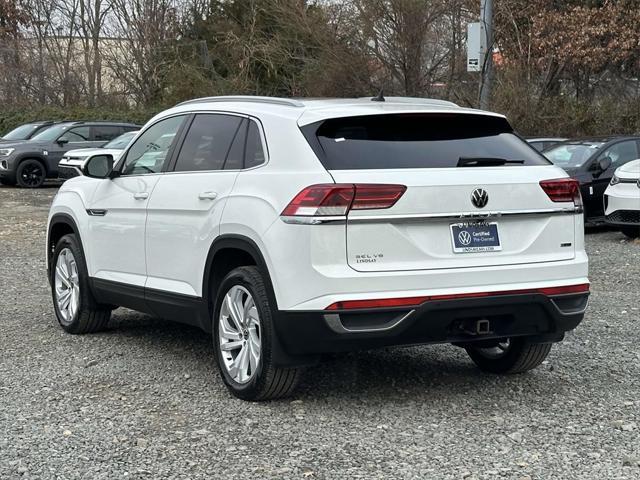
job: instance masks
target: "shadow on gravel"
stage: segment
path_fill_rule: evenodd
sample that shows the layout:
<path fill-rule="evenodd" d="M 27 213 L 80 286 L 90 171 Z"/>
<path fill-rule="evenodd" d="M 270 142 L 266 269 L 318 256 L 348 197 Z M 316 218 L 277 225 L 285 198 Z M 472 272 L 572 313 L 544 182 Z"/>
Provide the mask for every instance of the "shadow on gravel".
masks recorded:
<path fill-rule="evenodd" d="M 561 376 L 554 374 L 544 365 L 526 375 L 500 376 L 485 374 L 478 370 L 461 348 L 440 345 L 433 346 L 403 347 L 325 356 L 319 364 L 307 368 L 300 386 L 293 398 L 303 398 L 332 401 L 346 399 L 362 401 L 367 398 L 385 402 L 411 399 L 422 401 L 426 398 L 446 398 L 446 402 L 467 401 L 468 397 L 481 391 L 486 395 L 485 402 L 500 402 L 506 398 L 517 399 L 524 389 L 559 394 L 574 387 Z M 116 343 L 129 351 L 133 349 L 141 355 L 154 358 L 155 362 L 184 366 L 207 375 L 214 363 L 211 337 L 200 329 L 124 310 L 115 315 L 107 330 L 100 335 L 100 341 Z M 213 388 L 223 388 L 221 383 L 210 377 Z"/>

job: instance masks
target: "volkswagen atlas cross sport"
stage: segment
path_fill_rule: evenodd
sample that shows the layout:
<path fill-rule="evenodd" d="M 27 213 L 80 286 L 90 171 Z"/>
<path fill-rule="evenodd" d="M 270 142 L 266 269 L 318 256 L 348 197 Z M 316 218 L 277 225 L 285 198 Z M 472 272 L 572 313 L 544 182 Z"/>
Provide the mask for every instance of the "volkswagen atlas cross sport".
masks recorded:
<path fill-rule="evenodd" d="M 556 342 L 583 319 L 589 291 L 579 184 L 518 137 L 502 115 L 458 107 L 450 102 L 400 98 L 305 100 L 252 97 L 212 97 L 185 102 L 152 118 L 114 164 L 110 155 L 94 155 L 83 165 L 83 174 L 64 183 L 54 200 L 49 215 L 46 253 L 55 312 L 61 327 L 71 334 L 94 332 L 104 328 L 114 307 L 121 306 L 197 326 L 212 334 L 221 377 L 233 395 L 253 401 L 290 395 L 305 368 L 324 354 L 398 345 L 448 343 L 464 348 L 481 370 L 497 373 L 520 373 L 540 365 Z"/>

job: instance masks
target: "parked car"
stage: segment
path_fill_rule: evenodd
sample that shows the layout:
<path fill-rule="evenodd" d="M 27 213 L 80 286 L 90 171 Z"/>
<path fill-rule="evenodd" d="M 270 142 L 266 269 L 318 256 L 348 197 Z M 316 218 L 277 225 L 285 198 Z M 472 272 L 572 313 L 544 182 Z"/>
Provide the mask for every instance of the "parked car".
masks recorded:
<path fill-rule="evenodd" d="M 195 325 L 213 334 L 215 353 L 223 381 L 235 396 L 253 401 L 290 395 L 306 367 L 325 353 L 414 344 L 449 343 L 465 348 L 472 360 L 484 371 L 504 374 L 528 371 L 542 363 L 553 345 L 582 321 L 589 293 L 588 262 L 584 247 L 582 206 L 578 184 L 519 139 L 504 116 L 461 107 L 445 101 L 392 98 L 377 99 L 299 100 L 259 97 L 214 97 L 185 102 L 152 118 L 113 166 L 112 155 L 92 155 L 83 167 L 83 175 L 66 181 L 53 201 L 48 219 L 47 260 L 55 313 L 63 330 L 77 334 L 103 329 L 116 305 Z"/>
<path fill-rule="evenodd" d="M 616 170 L 606 191 L 604 197 L 605 219 L 607 223 L 619 228 L 625 235 L 631 238 L 635 238 L 640 237 L 640 159 L 627 163 Z"/>
<path fill-rule="evenodd" d="M 100 148 L 91 148 L 72 150 L 66 152 L 58 164 L 58 174 L 59 178 L 66 179 L 81 175 L 82 168 L 89 157 L 96 154 L 109 154 L 113 156 L 115 161 L 119 157 L 120 153 L 125 149 L 138 132 L 138 130 L 132 130 L 121 135 L 115 138 Z"/>
<path fill-rule="evenodd" d="M 543 152 L 554 164 L 561 167 L 572 177 L 579 181 L 585 208 L 585 217 L 588 224 L 599 224 L 604 222 L 604 214 L 603 195 L 616 169 L 628 162 L 640 157 L 640 136 L 617 136 L 613 137 L 595 137 L 568 141 L 557 145 Z"/>
<path fill-rule="evenodd" d="M 558 144 L 567 140 L 567 138 L 549 137 L 533 137 L 531 138 L 526 138 L 526 141 L 533 147 L 540 152 L 546 149 L 548 149 Z"/>
<path fill-rule="evenodd" d="M 28 140 L 37 134 L 53 125 L 56 122 L 50 121 L 38 121 L 21 125 L 12 130 L 0 138 L 0 144 L 8 143 L 17 141 Z"/>
<path fill-rule="evenodd" d="M 94 148 L 99 147 L 125 132 L 139 129 L 139 126 L 127 123 L 111 122 L 65 122 L 50 127 L 36 135 L 27 141 L 9 143 L 0 145 L 0 182 L 4 184 L 17 184 L 21 187 L 30 188 L 36 188 L 41 186 L 47 178 L 56 178 L 58 174 L 58 162 L 67 151 L 80 148 Z"/>

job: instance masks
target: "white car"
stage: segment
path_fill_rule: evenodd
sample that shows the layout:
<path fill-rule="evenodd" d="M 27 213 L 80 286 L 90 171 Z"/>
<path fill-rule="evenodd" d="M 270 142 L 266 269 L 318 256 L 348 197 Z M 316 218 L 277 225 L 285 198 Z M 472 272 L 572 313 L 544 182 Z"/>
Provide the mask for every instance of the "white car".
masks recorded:
<path fill-rule="evenodd" d="M 605 219 L 607 223 L 619 228 L 625 235 L 631 238 L 635 238 L 640 237 L 640 159 L 626 163 L 616 170 L 605 192 L 604 198 L 605 214 Z"/>
<path fill-rule="evenodd" d="M 107 154 L 111 155 L 116 159 L 133 139 L 137 135 L 138 130 L 127 132 L 115 138 L 100 148 L 90 148 L 71 150 L 65 153 L 58 164 L 58 174 L 59 178 L 64 179 L 72 178 L 82 174 L 82 169 L 86 161 L 90 156 L 102 154 Z"/>
<path fill-rule="evenodd" d="M 480 369 L 497 373 L 520 373 L 540 365 L 556 342 L 582 321 L 589 296 L 588 261 L 584 248 L 582 203 L 577 183 L 518 138 L 503 115 L 459 107 L 446 101 L 398 98 L 302 100 L 261 97 L 212 97 L 185 102 L 152 118 L 114 166 L 109 154 L 90 157 L 81 175 L 63 184 L 54 200 L 49 214 L 46 252 L 56 316 L 63 329 L 71 333 L 95 332 L 105 326 L 114 307 L 121 306 L 198 326 L 212 334 L 221 376 L 233 395 L 254 401 L 290 395 L 305 367 L 319 360 L 322 354 L 398 345 L 448 343 L 464 348 Z M 173 141 L 158 149 L 168 135 Z M 149 162 L 150 151 L 158 161 Z"/>

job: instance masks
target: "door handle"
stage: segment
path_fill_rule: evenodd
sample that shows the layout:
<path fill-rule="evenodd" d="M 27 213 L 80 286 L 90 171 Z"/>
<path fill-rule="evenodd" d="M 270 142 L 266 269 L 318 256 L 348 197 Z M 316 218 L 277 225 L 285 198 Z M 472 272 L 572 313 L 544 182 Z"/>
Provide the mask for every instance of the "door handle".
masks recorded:
<path fill-rule="evenodd" d="M 213 200 L 217 197 L 217 193 L 212 191 L 208 191 L 204 192 L 201 192 L 198 197 L 202 200 Z"/>
<path fill-rule="evenodd" d="M 134 198 L 138 200 L 147 199 L 149 195 L 148 192 L 138 192 L 133 194 Z"/>

